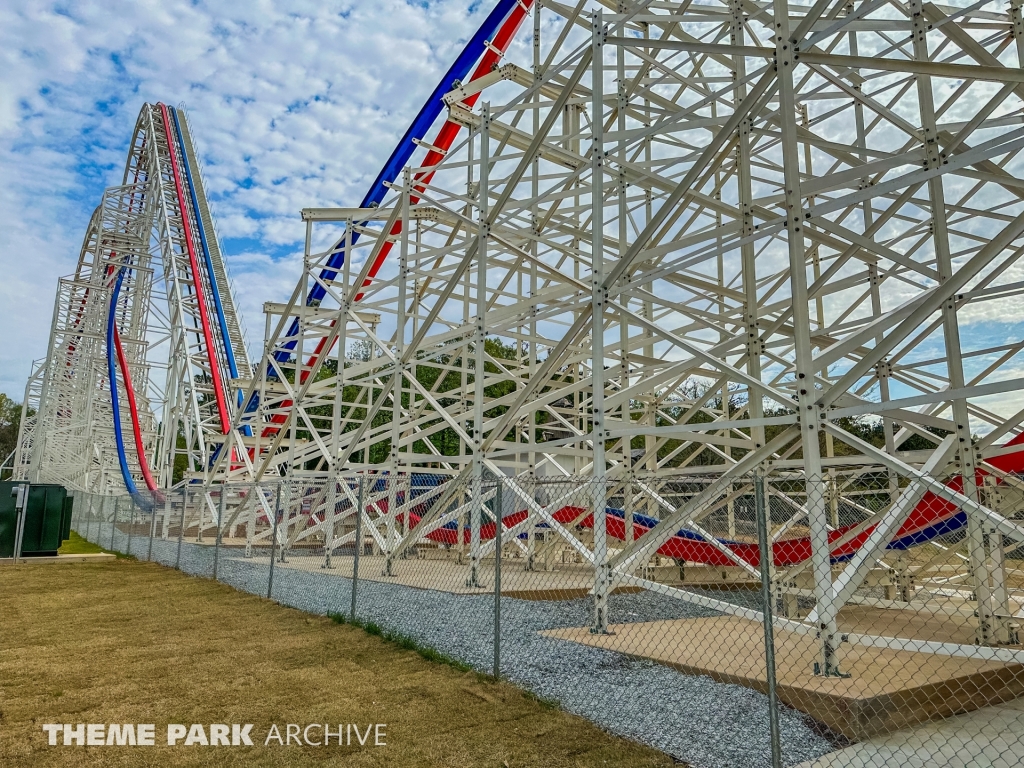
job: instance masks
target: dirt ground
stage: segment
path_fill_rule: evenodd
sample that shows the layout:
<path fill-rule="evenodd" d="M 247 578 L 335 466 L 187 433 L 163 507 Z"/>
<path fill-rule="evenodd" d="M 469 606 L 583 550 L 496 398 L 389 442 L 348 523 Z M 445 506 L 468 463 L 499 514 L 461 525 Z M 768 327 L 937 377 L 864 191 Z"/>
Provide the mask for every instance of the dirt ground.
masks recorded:
<path fill-rule="evenodd" d="M 108 563 L 0 567 L 0 766 L 324 766 L 429 766 L 517 768 L 528 766 L 669 766 L 673 761 L 658 752 L 609 735 L 583 720 L 545 705 L 510 685 L 430 661 L 359 629 L 305 614 L 219 584 L 147 563 L 120 560 Z M 45 723 L 155 723 L 156 746 L 62 746 L 48 746 Z M 285 735 L 287 724 L 386 724 L 386 746 L 310 746 L 263 744 L 272 723 Z M 253 746 L 166 746 L 167 724 L 252 724 Z"/>

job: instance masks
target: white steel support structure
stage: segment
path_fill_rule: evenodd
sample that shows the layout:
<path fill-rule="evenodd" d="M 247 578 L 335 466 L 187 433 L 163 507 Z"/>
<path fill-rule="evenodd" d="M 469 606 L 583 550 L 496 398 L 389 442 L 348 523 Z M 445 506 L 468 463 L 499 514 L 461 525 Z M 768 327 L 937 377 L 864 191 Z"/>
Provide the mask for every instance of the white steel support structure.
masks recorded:
<path fill-rule="evenodd" d="M 121 345 L 131 385 L 120 364 L 115 375 L 123 446 L 129 473 L 137 488 L 145 490 L 147 470 L 155 488 L 168 488 L 173 484 L 176 460 L 181 456 L 185 476 L 205 474 L 229 424 L 235 407 L 233 391 L 251 380 L 251 368 L 202 181 L 184 110 L 146 103 L 136 123 L 122 185 L 107 189 L 88 227 L 75 273 L 59 282 L 47 355 L 30 378 L 17 457 L 17 473 L 34 482 L 57 482 L 76 489 L 105 493 L 124 492 L 113 419 L 108 357 L 112 343 Z M 215 408 L 214 370 L 225 383 L 228 426 L 222 424 Z M 228 345 L 239 374 L 232 383 L 226 358 Z M 202 312 L 212 333 L 212 350 L 204 337 Z M 197 260 L 207 249 L 211 269 Z M 213 324 L 219 302 L 223 323 Z M 108 328 L 112 316 L 117 327 Z"/>
<path fill-rule="evenodd" d="M 608 549 L 606 525 L 607 485 L 605 442 L 605 305 L 608 293 L 604 283 L 604 214 L 605 204 L 604 185 L 604 49 L 606 34 L 602 12 L 598 9 L 592 19 L 591 57 L 593 62 L 592 115 L 592 146 L 590 151 L 591 193 L 591 317 L 592 377 L 590 414 L 592 457 L 594 529 L 594 561 L 597 577 L 595 585 L 593 633 L 608 633 L 608 618 L 607 603 L 611 582 L 608 564 Z M 620 346 L 624 358 L 626 347 Z"/>
<path fill-rule="evenodd" d="M 307 272 L 267 336 L 266 355 L 244 397 L 254 408 L 237 415 L 229 440 L 241 462 L 219 455 L 212 481 L 252 481 L 287 473 L 312 481 L 340 471 L 381 472 L 412 487 L 417 474 L 475 484 L 490 474 L 517 479 L 505 491 L 528 516 L 508 533 L 534 533 L 540 523 L 595 568 L 595 632 L 608 630 L 607 595 L 619 583 L 655 588 L 637 572 L 683 526 L 740 568 L 748 567 L 721 541 L 736 530 L 726 486 L 758 469 L 766 471 L 769 494 L 791 514 L 770 533 L 783 542 L 796 526 L 810 531 L 810 560 L 775 574 L 784 590 L 810 574 L 811 614 L 787 620 L 818 636 L 820 674 L 841 673 L 837 612 L 861 587 L 868 565 L 894 557 L 881 533 L 849 564 L 830 562 L 840 510 L 859 510 L 884 531 L 897 530 L 926 492 L 957 506 L 969 519 L 965 550 L 979 611 L 978 644 L 1007 643 L 1005 586 L 998 577 L 1003 540 L 1024 541 L 1024 530 L 1009 517 L 1021 500 L 1024 324 L 1024 83 L 1020 5 L 824 0 L 807 3 L 647 2 L 534 3 L 533 42 L 481 77 L 452 87 L 446 119 L 467 129 L 436 164 L 409 167 L 382 205 L 369 209 L 307 209 L 302 217 L 318 226 L 345 223 L 347 235 L 326 251 L 309 254 Z M 401 492 L 367 516 L 368 532 L 388 555 L 388 566 L 442 522 L 469 516 L 469 573 L 494 544 L 480 539 L 485 496 L 465 499 L 443 490 L 417 525 L 400 524 Z M 533 496 L 530 481 L 581 476 L 587 482 L 596 525 L 591 535 L 551 514 L 561 499 Z M 625 486 L 626 526 L 641 512 L 661 523 L 612 552 L 600 520 Z M 887 474 L 888 505 L 878 512 L 858 506 L 849 483 L 874 469 Z M 662 493 L 666 483 L 712 474 L 721 480 L 688 494 Z M 313 284 L 327 294 L 313 305 L 304 299 Z M 879 425 L 878 440 L 850 425 Z M 345 269 L 325 267 L 342 250 Z"/>
<path fill-rule="evenodd" d="M 19 440 L 19 470 L 31 482 L 59 482 L 109 493 L 114 473 L 104 473 L 103 468 L 116 469 L 116 453 L 113 448 L 111 401 L 101 393 L 107 386 L 106 329 L 113 276 L 110 265 L 133 264 L 132 273 L 122 286 L 123 296 L 117 309 L 122 344 L 128 357 L 133 381 L 146 385 L 144 319 L 151 301 L 152 281 L 145 216 L 140 201 L 144 194 L 143 185 L 130 183 L 106 190 L 102 202 L 91 218 L 75 275 L 59 281 L 53 316 L 49 353 L 30 380 L 25 400 L 23 417 L 34 411 Z M 143 436 L 150 451 L 156 447 L 157 429 L 151 408 L 144 408 Z M 129 460 L 135 468 L 139 461 L 132 443 Z"/>

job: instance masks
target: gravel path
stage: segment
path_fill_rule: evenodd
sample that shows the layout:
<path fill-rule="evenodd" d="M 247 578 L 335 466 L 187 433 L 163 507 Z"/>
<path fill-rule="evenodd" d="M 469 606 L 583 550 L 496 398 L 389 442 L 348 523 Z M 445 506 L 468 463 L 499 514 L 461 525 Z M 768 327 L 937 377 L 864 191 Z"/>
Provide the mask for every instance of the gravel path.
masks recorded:
<path fill-rule="evenodd" d="M 588 598 L 563 601 L 524 601 L 505 597 L 502 602 L 502 674 L 510 680 L 613 732 L 649 745 L 699 768 L 769 768 L 768 697 L 741 686 L 718 683 L 707 677 L 684 675 L 663 665 L 540 635 L 543 629 L 588 626 L 593 606 Z M 453 594 L 373 581 L 359 582 L 358 615 L 465 662 L 483 672 L 491 672 L 493 661 L 493 596 Z M 273 600 L 312 613 L 349 612 L 351 579 L 320 571 L 300 570 L 278 565 L 274 569 Z M 610 599 L 610 614 L 616 623 L 718 615 L 712 611 L 648 592 L 614 595 Z M 782 708 L 780 718 L 784 762 L 789 765 L 818 757 L 833 750 L 829 742 L 809 728 L 800 712 Z M 234 550 L 219 553 L 217 578 L 243 591 L 266 596 L 269 572 L 268 551 L 246 560 Z M 214 557 L 212 549 L 183 543 L 179 557 L 177 541 L 153 541 L 153 559 L 195 575 L 212 577 Z M 131 542 L 131 553 L 145 560 L 150 541 L 140 536 Z M 108 547 L 111 527 L 89 537 Z M 114 544 L 123 551 L 127 546 L 127 537 L 117 532 Z M 749 593 L 736 596 L 748 602 L 757 597 Z"/>

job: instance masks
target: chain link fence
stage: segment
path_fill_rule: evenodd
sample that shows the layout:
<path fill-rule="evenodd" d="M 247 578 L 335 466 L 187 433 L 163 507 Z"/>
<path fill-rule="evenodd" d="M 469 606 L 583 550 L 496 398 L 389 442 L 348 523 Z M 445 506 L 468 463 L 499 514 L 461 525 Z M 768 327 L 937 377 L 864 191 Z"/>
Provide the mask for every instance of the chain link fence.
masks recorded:
<path fill-rule="evenodd" d="M 74 531 L 102 547 L 218 581 L 299 609 L 354 623 L 461 666 L 503 677 L 615 733 L 654 746 L 688 764 L 712 768 L 796 765 L 893 765 L 901 752 L 931 755 L 919 765 L 1016 765 L 1024 761 L 1024 731 L 993 733 L 991 722 L 1024 723 L 1024 709 L 988 709 L 1024 693 L 1024 657 L 1018 628 L 1024 612 L 1024 549 L 1014 531 L 1024 498 L 1018 478 L 984 479 L 974 500 L 953 483 L 945 490 L 885 473 L 852 471 L 812 479 L 795 474 L 628 476 L 619 479 L 458 477 L 422 473 L 350 475 L 183 489 L 133 498 L 75 494 Z"/>

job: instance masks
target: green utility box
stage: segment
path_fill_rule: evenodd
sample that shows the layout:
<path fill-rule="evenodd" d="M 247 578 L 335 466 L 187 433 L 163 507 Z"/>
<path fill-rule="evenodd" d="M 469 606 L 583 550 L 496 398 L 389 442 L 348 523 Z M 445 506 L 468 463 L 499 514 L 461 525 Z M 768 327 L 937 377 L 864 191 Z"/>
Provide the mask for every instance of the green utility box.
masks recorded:
<path fill-rule="evenodd" d="M 73 503 L 73 498 L 68 496 L 65 487 L 52 484 L 30 485 L 22 542 L 22 556 L 54 556 L 64 540 L 69 538 Z M 19 483 L 6 481 L 0 483 L 0 558 L 13 557 L 17 532 L 16 496 L 12 493 Z"/>

